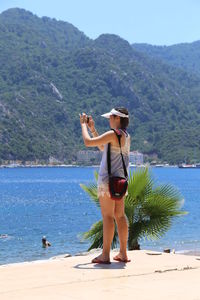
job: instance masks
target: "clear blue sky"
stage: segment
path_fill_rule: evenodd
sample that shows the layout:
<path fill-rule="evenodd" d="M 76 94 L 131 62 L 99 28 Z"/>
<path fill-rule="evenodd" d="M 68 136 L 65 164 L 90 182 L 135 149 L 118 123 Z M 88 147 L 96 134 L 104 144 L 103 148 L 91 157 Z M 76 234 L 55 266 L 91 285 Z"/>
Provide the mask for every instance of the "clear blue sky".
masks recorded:
<path fill-rule="evenodd" d="M 103 33 L 113 33 L 118 35 L 132 43 L 148 43 L 156 45 L 169 45 L 184 42 L 191 42 L 196 40 L 200 40 L 200 0 L 110 0 L 0 0 L 0 12 L 12 7 L 17 7 L 24 8 L 40 16 L 47 16 L 72 23 L 75 26 L 89 37 L 94 39 Z"/>

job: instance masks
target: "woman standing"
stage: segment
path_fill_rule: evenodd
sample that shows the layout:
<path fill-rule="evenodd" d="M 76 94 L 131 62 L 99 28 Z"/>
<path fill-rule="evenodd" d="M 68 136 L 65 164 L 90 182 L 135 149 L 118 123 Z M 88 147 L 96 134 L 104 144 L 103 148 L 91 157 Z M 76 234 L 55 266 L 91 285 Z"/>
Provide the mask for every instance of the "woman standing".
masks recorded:
<path fill-rule="evenodd" d="M 109 179 L 107 164 L 107 149 L 109 142 L 111 146 L 111 159 L 112 175 L 123 177 L 124 173 L 118 138 L 116 134 L 112 129 L 99 136 L 95 128 L 94 122 L 91 116 L 88 118 L 86 114 L 80 114 L 80 121 L 82 129 L 82 133 L 84 142 L 87 147 L 97 147 L 103 152 L 98 179 L 98 193 L 103 221 L 103 249 L 102 254 L 92 260 L 93 263 L 99 263 L 110 264 L 110 249 L 114 234 L 114 219 L 115 219 L 117 226 L 120 245 L 120 251 L 113 259 L 117 261 L 129 262 L 127 255 L 128 225 L 124 210 L 124 197 L 120 200 L 112 200 L 110 196 L 108 183 Z M 101 116 L 109 119 L 110 124 L 110 128 L 120 130 L 121 134 L 121 148 L 127 170 L 129 165 L 130 137 L 126 130 L 129 123 L 129 118 L 128 111 L 124 108 L 116 108 Z M 93 137 L 91 138 L 88 132 L 88 127 Z"/>

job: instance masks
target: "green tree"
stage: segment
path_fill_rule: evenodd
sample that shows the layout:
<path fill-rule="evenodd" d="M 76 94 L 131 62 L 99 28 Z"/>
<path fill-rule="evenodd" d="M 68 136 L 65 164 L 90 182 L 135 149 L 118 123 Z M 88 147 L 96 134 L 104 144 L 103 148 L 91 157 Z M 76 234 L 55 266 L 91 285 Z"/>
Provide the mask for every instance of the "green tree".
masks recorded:
<path fill-rule="evenodd" d="M 139 240 L 142 238 L 146 238 L 149 240 L 156 240 L 162 237 L 170 228 L 174 219 L 179 216 L 185 215 L 187 212 L 180 210 L 183 203 L 182 197 L 179 191 L 174 186 L 167 184 L 157 185 L 155 181 L 147 168 L 135 170 L 129 177 L 128 194 L 125 199 L 125 210 L 129 225 L 128 250 L 140 249 Z M 95 248 L 102 247 L 103 243 L 103 222 L 100 220 L 94 224 L 88 232 L 84 233 L 84 238 L 92 240 L 92 243 L 88 250 Z M 81 186 L 89 195 L 99 208 L 100 207 L 97 192 L 97 183 L 92 183 L 87 186 L 82 184 Z M 112 248 L 116 247 L 118 242 L 118 237 L 116 227 L 112 244 Z M 96 172 L 95 174 L 96 182 L 98 176 Z"/>

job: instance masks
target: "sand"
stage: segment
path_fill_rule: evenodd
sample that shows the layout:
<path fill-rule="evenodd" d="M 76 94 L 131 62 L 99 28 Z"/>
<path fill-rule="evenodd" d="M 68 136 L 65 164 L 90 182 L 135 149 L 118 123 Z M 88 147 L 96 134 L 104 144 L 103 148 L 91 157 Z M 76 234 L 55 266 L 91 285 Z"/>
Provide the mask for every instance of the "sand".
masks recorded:
<path fill-rule="evenodd" d="M 29 300 L 62 299 L 69 300 L 73 299 L 88 300 L 92 299 L 111 300 L 126 299 L 147 300 L 156 299 L 163 300 L 168 299 L 177 300 L 200 300 L 200 257 L 186 255 L 170 254 L 142 250 L 140 251 L 129 251 L 128 254 L 131 262 L 126 264 L 112 261 L 112 265 L 97 265 L 89 263 L 95 254 L 89 254 L 85 256 L 77 256 L 65 258 L 59 258 L 53 260 L 14 264 L 0 266 L 0 299 L 3 300 Z M 111 258 L 117 253 L 111 252 Z"/>

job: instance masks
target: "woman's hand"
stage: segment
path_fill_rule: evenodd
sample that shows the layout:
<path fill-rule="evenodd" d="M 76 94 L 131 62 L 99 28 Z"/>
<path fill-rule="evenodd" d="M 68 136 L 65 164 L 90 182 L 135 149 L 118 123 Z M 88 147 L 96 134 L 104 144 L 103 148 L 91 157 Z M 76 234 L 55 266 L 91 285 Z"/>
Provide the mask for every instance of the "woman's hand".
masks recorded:
<path fill-rule="evenodd" d="M 88 127 L 92 133 L 93 132 L 95 131 L 95 123 L 91 115 L 90 117 L 89 115 L 88 119 L 89 121 L 87 123 Z"/>
<path fill-rule="evenodd" d="M 87 124 L 87 115 L 84 113 L 80 114 L 79 113 L 80 119 L 80 123 L 81 125 L 86 124 Z"/>

